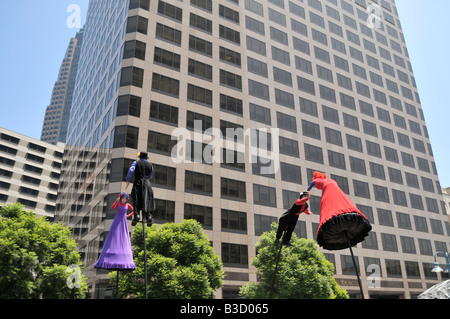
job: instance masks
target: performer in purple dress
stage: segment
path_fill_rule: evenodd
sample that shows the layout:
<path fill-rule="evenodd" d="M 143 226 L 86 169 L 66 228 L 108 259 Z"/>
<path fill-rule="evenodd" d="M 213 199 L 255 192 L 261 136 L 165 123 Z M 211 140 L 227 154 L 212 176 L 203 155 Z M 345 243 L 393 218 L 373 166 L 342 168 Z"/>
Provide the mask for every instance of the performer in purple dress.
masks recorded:
<path fill-rule="evenodd" d="M 126 202 L 130 196 L 126 193 L 121 193 L 111 208 L 113 209 L 117 208 L 117 213 L 112 224 L 106 240 L 99 258 L 94 267 L 97 268 L 101 268 L 113 270 L 134 270 L 136 266 L 133 261 L 129 231 L 127 221 L 127 217 L 130 217 L 134 211 L 132 206 Z M 127 215 L 128 210 L 132 210 L 131 214 Z"/>

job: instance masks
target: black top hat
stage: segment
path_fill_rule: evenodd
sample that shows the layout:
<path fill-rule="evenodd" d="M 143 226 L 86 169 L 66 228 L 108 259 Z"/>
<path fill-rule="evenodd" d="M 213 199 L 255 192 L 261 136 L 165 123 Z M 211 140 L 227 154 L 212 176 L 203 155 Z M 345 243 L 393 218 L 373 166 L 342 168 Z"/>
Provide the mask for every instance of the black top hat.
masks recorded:
<path fill-rule="evenodd" d="M 141 159 L 148 159 L 148 153 L 144 152 L 140 152 L 139 154 L 138 152 L 138 157 Z"/>

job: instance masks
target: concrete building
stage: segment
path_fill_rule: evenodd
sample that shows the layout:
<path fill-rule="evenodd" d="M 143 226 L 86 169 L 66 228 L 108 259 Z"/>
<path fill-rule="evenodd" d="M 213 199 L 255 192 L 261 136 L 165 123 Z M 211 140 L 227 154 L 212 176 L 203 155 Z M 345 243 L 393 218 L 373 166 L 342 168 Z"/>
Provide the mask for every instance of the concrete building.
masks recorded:
<path fill-rule="evenodd" d="M 61 66 L 59 72 L 57 81 L 55 83 L 53 90 L 50 104 L 46 109 L 41 136 L 41 140 L 55 145 L 59 142 L 65 142 L 72 101 L 73 91 L 77 74 L 79 55 L 81 49 L 84 29 L 81 29 L 74 38 L 71 39 Z"/>
<path fill-rule="evenodd" d="M 100 1 L 92 0 L 89 7 L 67 138 L 68 143 L 58 205 L 58 218 L 74 228 L 84 260 L 93 298 L 103 298 L 108 296 L 108 277 L 93 268 L 115 214 L 108 208 L 123 189 L 126 172 L 139 151 L 148 151 L 156 170 L 153 183 L 158 209 L 157 222 L 178 222 L 192 217 L 202 223 L 217 254 L 221 256 L 226 274 L 225 285 L 216 295 L 219 299 L 236 296 L 241 285 L 257 280 L 252 261 L 257 240 L 309 184 L 314 169 L 322 171 L 335 180 L 350 198 L 371 221 L 373 229 L 369 237 L 355 248 L 366 298 L 413 298 L 443 278 L 431 272 L 434 251 L 448 251 L 450 230 L 422 107 L 394 1 L 344 0 L 230 0 Z M 335 278 L 354 298 L 360 298 L 349 250 L 323 252 L 335 267 Z M 313 216 L 301 216 L 296 232 L 299 236 L 314 239 L 319 223 L 320 190 L 313 190 L 310 205 Z"/>
<path fill-rule="evenodd" d="M 442 190 L 442 194 L 443 192 L 444 198 L 445 206 L 448 218 L 450 223 L 450 187 L 447 188 L 443 188 Z"/>
<path fill-rule="evenodd" d="M 37 215 L 46 216 L 49 220 L 53 220 L 56 209 L 56 202 L 64 149 L 64 144 L 60 143 L 56 145 L 49 144 L 0 127 L 0 204 L 21 202 L 26 209 L 33 210 Z"/>

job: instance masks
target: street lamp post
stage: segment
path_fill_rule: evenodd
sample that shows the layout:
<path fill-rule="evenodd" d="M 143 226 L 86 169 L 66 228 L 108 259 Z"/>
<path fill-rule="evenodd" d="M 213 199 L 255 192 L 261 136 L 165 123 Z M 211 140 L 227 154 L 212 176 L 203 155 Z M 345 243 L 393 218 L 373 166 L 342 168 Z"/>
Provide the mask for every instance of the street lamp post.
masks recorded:
<path fill-rule="evenodd" d="M 449 273 L 450 267 L 450 254 L 446 252 L 438 251 L 439 252 L 435 253 L 434 258 L 435 261 L 433 269 L 430 271 L 433 272 L 437 273 L 442 272 Z M 444 272 L 444 269 L 440 267 L 439 263 L 437 261 L 437 257 L 440 253 L 441 254 L 445 257 L 446 261 L 446 268 Z"/>

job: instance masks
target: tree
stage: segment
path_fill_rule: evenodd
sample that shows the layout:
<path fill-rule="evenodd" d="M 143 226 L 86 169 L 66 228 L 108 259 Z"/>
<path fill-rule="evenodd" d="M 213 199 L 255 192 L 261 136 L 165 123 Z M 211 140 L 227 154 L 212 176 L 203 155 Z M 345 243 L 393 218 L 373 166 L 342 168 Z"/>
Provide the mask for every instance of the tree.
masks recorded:
<path fill-rule="evenodd" d="M 76 246 L 75 240 L 71 238 L 71 230 L 61 224 L 52 224 L 44 217 L 40 217 L 29 211 L 25 211 L 23 205 L 17 203 L 0 207 L 0 299 L 31 299 L 84 298 L 87 290 L 86 278 L 80 272 L 81 263 L 79 253 L 75 250 Z"/>
<path fill-rule="evenodd" d="M 160 226 L 154 225 L 146 229 L 146 235 L 148 286 L 148 298 L 153 299 L 205 299 L 213 298 L 213 292 L 223 285 L 224 274 L 220 257 L 215 254 L 208 238 L 200 224 L 194 220 L 185 220 L 181 223 L 167 223 Z M 145 293 L 144 280 L 144 267 L 143 234 L 142 225 L 137 225 L 133 230 L 131 241 L 133 247 L 133 253 L 136 269 L 132 272 L 119 276 L 119 296 L 129 298 L 143 298 Z M 116 283 L 116 272 L 111 272 L 110 277 L 112 283 Z"/>
<path fill-rule="evenodd" d="M 338 286 L 333 276 L 333 266 L 320 251 L 316 241 L 299 238 L 294 234 L 291 240 L 291 247 L 283 246 L 281 253 L 274 284 L 274 290 L 273 297 L 281 299 L 347 299 L 348 295 L 346 291 Z M 243 298 L 254 299 L 269 299 L 272 286 L 277 258 L 280 251 L 280 246 L 274 242 L 277 227 L 277 223 L 272 223 L 272 231 L 263 233 L 256 245 L 257 255 L 251 262 L 256 267 L 258 276 L 261 280 L 257 283 L 248 283 L 241 288 L 240 294 Z"/>

